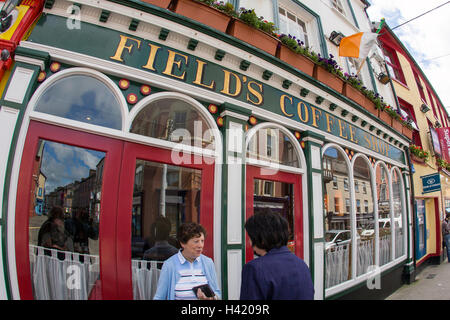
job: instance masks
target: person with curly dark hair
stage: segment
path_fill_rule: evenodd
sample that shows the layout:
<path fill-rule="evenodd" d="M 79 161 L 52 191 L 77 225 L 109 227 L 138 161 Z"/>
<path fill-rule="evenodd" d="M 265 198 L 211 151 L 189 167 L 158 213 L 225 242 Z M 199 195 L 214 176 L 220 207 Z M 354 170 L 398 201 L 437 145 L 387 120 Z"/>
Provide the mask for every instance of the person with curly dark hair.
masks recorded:
<path fill-rule="evenodd" d="M 161 272 L 156 293 L 153 300 L 192 300 L 196 299 L 209 300 L 220 298 L 220 290 L 218 286 L 217 278 L 214 265 L 212 259 L 202 254 L 206 235 L 206 231 L 200 224 L 193 222 L 189 222 L 181 225 L 177 233 L 177 238 L 182 248 L 178 253 L 172 256 L 164 262 Z M 199 289 L 194 292 L 195 287 L 207 284 L 213 292 L 214 297 L 207 297 L 207 293 Z"/>
<path fill-rule="evenodd" d="M 250 239 L 252 247 L 255 253 L 259 257 L 251 261 L 244 266 L 242 272 L 242 278 L 240 296 L 240 300 L 312 300 L 314 297 L 314 289 L 309 269 L 305 262 L 294 254 L 287 248 L 287 244 L 289 237 L 289 231 L 288 222 L 279 214 L 268 211 L 255 214 L 249 218 L 245 224 L 245 228 Z"/>

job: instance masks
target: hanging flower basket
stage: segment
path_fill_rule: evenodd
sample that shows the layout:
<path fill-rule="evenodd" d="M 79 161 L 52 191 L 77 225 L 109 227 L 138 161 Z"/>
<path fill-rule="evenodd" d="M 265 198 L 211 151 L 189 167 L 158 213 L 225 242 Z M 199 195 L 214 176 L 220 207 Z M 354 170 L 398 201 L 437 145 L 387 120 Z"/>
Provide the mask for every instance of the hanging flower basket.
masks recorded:
<path fill-rule="evenodd" d="M 212 7 L 206 4 L 191 0 L 178 0 L 175 8 L 174 12 L 189 18 L 195 20 L 208 26 L 216 29 L 222 32 L 226 32 L 229 22 L 231 21 L 231 17 Z"/>
<path fill-rule="evenodd" d="M 337 76 L 332 73 L 328 71 L 324 68 L 316 64 L 314 69 L 314 73 L 313 74 L 314 78 L 340 93 L 342 92 L 343 88 L 344 81 Z"/>
<path fill-rule="evenodd" d="M 364 107 L 364 105 L 366 97 L 357 89 L 348 83 L 344 83 L 343 89 L 342 92 L 346 97 L 352 100 L 361 106 Z"/>
<path fill-rule="evenodd" d="M 171 0 L 141 0 L 146 3 L 147 3 L 163 8 L 168 8 L 169 4 L 170 4 Z"/>
<path fill-rule="evenodd" d="M 287 63 L 308 75 L 313 77 L 314 66 L 314 62 L 306 57 L 293 51 L 285 45 L 281 44 L 280 48 L 277 52 L 277 58 Z"/>
<path fill-rule="evenodd" d="M 411 154 L 411 158 L 414 162 L 421 163 L 425 163 L 425 158 L 422 158 L 417 156 L 413 154 Z"/>
<path fill-rule="evenodd" d="M 275 56 L 278 43 L 278 40 L 267 33 L 248 25 L 245 23 L 237 19 L 233 19 L 231 23 L 231 27 L 227 31 L 228 34 L 237 38 L 262 50 L 270 54 Z"/>

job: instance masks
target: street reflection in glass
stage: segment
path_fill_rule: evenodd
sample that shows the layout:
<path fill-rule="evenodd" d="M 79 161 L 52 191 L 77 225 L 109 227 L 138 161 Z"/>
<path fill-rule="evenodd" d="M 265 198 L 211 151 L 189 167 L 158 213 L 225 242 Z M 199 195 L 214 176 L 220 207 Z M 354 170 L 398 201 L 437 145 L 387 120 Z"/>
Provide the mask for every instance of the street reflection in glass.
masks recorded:
<path fill-rule="evenodd" d="M 71 146 L 44 140 L 39 140 L 34 166 L 33 177 L 31 192 L 34 196 L 30 204 L 29 221 L 29 237 L 31 272 L 34 298 L 39 300 L 56 299 L 71 299 L 80 300 L 87 299 L 99 277 L 99 251 L 98 240 L 102 178 L 105 153 Z"/>
<path fill-rule="evenodd" d="M 133 197 L 131 229 L 132 243 L 132 266 L 133 296 L 135 300 L 151 300 L 155 293 L 162 265 L 165 260 L 178 252 L 180 246 L 176 239 L 176 233 L 180 225 L 185 222 L 200 222 L 200 201 L 202 176 L 200 170 L 141 160 L 137 160 L 136 165 Z"/>

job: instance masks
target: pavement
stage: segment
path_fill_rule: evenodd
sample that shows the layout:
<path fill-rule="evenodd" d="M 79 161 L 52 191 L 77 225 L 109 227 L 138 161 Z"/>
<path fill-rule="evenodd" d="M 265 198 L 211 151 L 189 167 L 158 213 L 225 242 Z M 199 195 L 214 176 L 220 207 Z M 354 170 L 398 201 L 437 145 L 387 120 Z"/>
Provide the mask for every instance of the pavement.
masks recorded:
<path fill-rule="evenodd" d="M 416 276 L 416 280 L 410 284 L 406 284 L 401 287 L 385 300 L 450 300 L 450 264 L 447 259 L 439 265 L 428 265 Z"/>

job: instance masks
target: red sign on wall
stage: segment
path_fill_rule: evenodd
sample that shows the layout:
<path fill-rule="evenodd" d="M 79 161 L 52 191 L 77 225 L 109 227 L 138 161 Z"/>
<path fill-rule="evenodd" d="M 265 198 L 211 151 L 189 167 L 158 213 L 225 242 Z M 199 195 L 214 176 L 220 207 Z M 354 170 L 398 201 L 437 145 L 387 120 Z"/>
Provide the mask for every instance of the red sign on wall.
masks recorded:
<path fill-rule="evenodd" d="M 437 128 L 436 131 L 438 135 L 441 148 L 441 153 L 442 157 L 445 161 L 450 162 L 450 127 L 447 127 L 443 128 Z"/>

